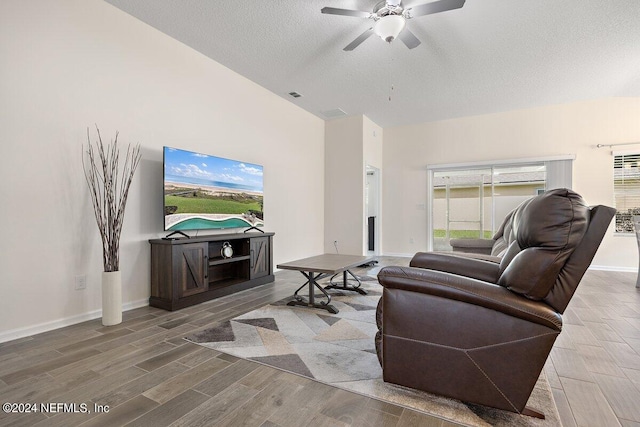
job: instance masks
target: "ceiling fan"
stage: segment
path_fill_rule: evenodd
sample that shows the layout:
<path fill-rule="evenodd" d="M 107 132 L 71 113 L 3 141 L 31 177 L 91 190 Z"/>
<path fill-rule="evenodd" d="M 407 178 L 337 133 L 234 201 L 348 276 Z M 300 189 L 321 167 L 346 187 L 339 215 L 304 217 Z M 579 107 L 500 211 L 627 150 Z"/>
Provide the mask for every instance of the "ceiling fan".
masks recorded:
<path fill-rule="evenodd" d="M 400 0 L 383 0 L 376 4 L 372 12 L 328 7 L 321 8 L 321 13 L 328 14 L 359 17 L 371 19 L 375 22 L 373 26 L 360 35 L 342 50 L 347 51 L 352 51 L 374 33 L 389 43 L 399 37 L 410 50 L 417 47 L 421 42 L 409 29 L 405 28 L 406 20 L 412 18 L 446 11 L 461 8 L 466 0 L 440 0 L 411 7 L 405 8 Z"/>

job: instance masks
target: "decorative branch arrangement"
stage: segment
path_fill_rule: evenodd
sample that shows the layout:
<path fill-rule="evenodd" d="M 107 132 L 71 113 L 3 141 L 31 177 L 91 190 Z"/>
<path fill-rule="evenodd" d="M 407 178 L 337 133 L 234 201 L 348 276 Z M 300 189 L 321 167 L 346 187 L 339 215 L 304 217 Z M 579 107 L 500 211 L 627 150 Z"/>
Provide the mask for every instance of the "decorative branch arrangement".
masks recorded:
<path fill-rule="evenodd" d="M 119 168 L 120 152 L 117 145 L 118 141 L 118 132 L 116 132 L 115 140 L 105 146 L 102 141 L 99 129 L 96 124 L 98 138 L 94 148 L 89 136 L 89 129 L 87 128 L 88 147 L 83 156 L 83 167 L 86 180 L 89 188 L 97 224 L 102 238 L 104 272 L 119 271 L 119 245 L 123 223 L 125 207 L 130 186 L 136 169 L 141 159 L 140 144 L 128 145 L 123 166 Z"/>

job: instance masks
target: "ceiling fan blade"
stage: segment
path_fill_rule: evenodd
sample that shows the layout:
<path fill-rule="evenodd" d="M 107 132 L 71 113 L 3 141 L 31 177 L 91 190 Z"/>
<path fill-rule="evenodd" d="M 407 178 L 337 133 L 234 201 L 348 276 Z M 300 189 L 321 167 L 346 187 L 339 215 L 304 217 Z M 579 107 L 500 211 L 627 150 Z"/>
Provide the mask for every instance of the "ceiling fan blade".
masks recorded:
<path fill-rule="evenodd" d="M 416 47 L 422 43 L 420 41 L 409 29 L 405 28 L 398 36 L 406 46 L 410 49 L 412 49 Z"/>
<path fill-rule="evenodd" d="M 343 49 L 345 51 L 351 51 L 353 50 L 373 34 L 372 28 L 369 28 Z"/>
<path fill-rule="evenodd" d="M 325 7 L 321 9 L 321 13 L 326 14 L 332 14 L 337 15 L 350 16 L 368 18 L 372 14 L 369 12 L 367 12 L 356 10 L 343 9 L 339 8 Z"/>
<path fill-rule="evenodd" d="M 409 12 L 410 17 L 414 17 L 437 13 L 460 8 L 465 4 L 465 0 L 441 0 L 412 7 L 408 7 L 406 10 Z"/>

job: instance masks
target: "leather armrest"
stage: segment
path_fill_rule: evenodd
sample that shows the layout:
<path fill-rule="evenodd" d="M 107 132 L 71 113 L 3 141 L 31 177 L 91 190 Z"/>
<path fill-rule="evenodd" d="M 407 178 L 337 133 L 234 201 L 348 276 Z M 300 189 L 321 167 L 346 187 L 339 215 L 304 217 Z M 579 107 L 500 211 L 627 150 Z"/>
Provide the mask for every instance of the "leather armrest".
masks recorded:
<path fill-rule="evenodd" d="M 495 242 L 493 239 L 465 238 L 459 239 L 450 239 L 449 243 L 452 247 L 454 251 L 471 252 L 476 253 L 480 253 L 491 254 L 492 249 Z"/>
<path fill-rule="evenodd" d="M 476 257 L 472 254 L 460 255 L 449 252 L 417 252 L 410 262 L 410 266 L 420 268 L 451 273 L 476 279 L 492 283 L 496 283 L 499 277 L 500 263 L 500 258 L 494 257 L 482 256 Z"/>
<path fill-rule="evenodd" d="M 408 267 L 399 267 L 393 266 L 383 268 L 378 275 L 379 282 L 383 287 L 427 294 L 488 308 L 518 318 L 549 327 L 560 331 L 562 327 L 562 317 L 544 302 L 530 300 L 512 292 L 501 286 L 470 278 L 444 272 Z"/>

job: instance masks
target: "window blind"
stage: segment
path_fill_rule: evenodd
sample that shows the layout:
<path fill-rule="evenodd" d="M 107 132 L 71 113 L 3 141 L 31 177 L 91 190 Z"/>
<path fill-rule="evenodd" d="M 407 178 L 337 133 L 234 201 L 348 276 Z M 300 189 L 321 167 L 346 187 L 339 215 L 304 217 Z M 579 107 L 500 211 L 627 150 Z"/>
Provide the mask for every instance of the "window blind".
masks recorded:
<path fill-rule="evenodd" d="M 634 233 L 633 219 L 633 215 L 640 215 L 640 153 L 630 153 L 628 154 L 618 154 L 614 155 L 614 188 L 615 206 L 617 210 L 616 217 L 616 232 L 625 233 Z"/>
<path fill-rule="evenodd" d="M 563 160 L 559 160 L 545 161 L 546 171 L 546 190 L 561 188 L 565 188 L 572 189 L 572 171 L 573 159 L 565 159 Z"/>

